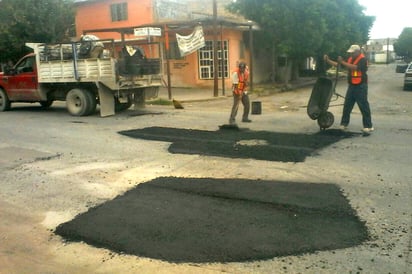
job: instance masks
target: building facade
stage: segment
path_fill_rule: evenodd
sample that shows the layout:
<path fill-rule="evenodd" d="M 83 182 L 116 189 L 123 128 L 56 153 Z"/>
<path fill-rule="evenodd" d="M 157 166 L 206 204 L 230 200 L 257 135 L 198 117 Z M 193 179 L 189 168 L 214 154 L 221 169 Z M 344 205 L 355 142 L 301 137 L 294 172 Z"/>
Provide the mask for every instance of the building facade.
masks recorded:
<path fill-rule="evenodd" d="M 76 5 L 76 26 L 77 40 L 83 34 L 93 34 L 102 39 L 114 39 L 118 44 L 122 39 L 137 44 L 147 44 L 144 48 L 146 54 L 163 59 L 162 72 L 167 86 L 166 79 L 170 79 L 171 87 L 186 87 L 213 88 L 215 83 L 214 58 L 215 46 L 217 51 L 219 90 L 231 88 L 231 73 L 236 67 L 237 61 L 251 62 L 250 45 L 244 41 L 255 27 L 250 21 L 233 17 L 224 8 L 229 0 L 217 0 L 217 17 L 213 17 L 213 1 L 175 0 L 77 0 Z M 186 56 L 181 56 L 176 38 L 176 34 L 187 36 L 191 34 L 197 25 L 202 26 L 205 40 L 205 46 Z M 135 31 L 144 28 L 160 30 L 161 35 L 136 35 Z"/>
<path fill-rule="evenodd" d="M 394 61 L 396 57 L 394 50 L 393 44 L 398 40 L 394 38 L 386 38 L 384 39 L 373 39 L 368 41 L 366 46 L 365 47 L 366 54 L 370 62 L 375 63 L 390 63 Z"/>

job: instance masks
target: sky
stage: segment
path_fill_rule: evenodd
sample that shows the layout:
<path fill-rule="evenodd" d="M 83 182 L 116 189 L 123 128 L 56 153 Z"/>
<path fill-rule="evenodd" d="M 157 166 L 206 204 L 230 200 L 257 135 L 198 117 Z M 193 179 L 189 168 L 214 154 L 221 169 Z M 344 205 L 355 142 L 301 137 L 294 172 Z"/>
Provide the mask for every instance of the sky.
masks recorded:
<path fill-rule="evenodd" d="M 365 7 L 367 9 L 363 12 L 367 15 L 371 15 L 376 17 L 375 22 L 370 32 L 370 39 L 393 38 L 398 38 L 402 31 L 406 27 L 412 27 L 411 13 L 412 7 L 412 0 L 392 0 L 388 1 L 378 0 L 358 0 L 359 4 Z"/>

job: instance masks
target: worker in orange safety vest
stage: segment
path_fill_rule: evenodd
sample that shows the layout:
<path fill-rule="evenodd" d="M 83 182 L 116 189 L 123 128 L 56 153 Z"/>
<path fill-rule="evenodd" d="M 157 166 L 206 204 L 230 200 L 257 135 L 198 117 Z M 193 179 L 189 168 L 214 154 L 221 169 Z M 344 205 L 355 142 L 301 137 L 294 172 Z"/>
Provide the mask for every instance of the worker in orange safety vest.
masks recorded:
<path fill-rule="evenodd" d="M 229 124 L 237 124 L 235 122 L 240 102 L 243 104 L 244 109 L 242 118 L 242 122 L 252 122 L 248 117 L 250 109 L 250 102 L 247 90 L 249 75 L 249 71 L 245 62 L 239 62 L 236 70 L 233 72 L 232 77 L 233 104 L 229 120 Z"/>
<path fill-rule="evenodd" d="M 342 57 L 338 57 L 337 61 L 333 61 L 326 55 L 324 55 L 324 60 L 329 64 L 335 66 L 341 65 L 348 69 L 348 88 L 346 93 L 340 127 L 342 130 L 346 130 L 350 121 L 350 115 L 353 109 L 355 103 L 357 103 L 362 115 L 362 119 L 363 127 L 362 132 L 367 133 L 374 131 L 371 115 L 370 106 L 368 100 L 368 74 L 367 76 L 368 63 L 366 58 L 362 52 L 359 45 L 351 45 L 347 51 L 350 55 L 347 61 L 344 61 Z"/>

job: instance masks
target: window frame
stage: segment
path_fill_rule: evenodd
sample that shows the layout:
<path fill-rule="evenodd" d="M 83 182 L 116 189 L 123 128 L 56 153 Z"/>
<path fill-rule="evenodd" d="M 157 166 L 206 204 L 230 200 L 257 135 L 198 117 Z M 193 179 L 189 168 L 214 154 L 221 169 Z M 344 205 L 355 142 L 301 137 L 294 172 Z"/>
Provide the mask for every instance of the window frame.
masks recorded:
<path fill-rule="evenodd" d="M 121 3 L 114 3 L 110 5 L 110 10 L 111 18 L 112 22 L 116 22 L 129 20 L 128 19 L 128 4 L 127 2 L 123 2 Z"/>
<path fill-rule="evenodd" d="M 199 78 L 203 80 L 209 80 L 214 79 L 214 63 L 213 65 L 214 60 L 213 56 L 214 52 L 214 41 L 211 40 L 207 40 L 204 47 L 198 50 L 198 66 Z M 217 53 L 218 57 L 218 78 L 222 79 L 222 42 L 223 44 L 224 68 L 224 79 L 229 77 L 229 40 L 224 40 L 222 41 L 218 41 L 218 49 Z"/>

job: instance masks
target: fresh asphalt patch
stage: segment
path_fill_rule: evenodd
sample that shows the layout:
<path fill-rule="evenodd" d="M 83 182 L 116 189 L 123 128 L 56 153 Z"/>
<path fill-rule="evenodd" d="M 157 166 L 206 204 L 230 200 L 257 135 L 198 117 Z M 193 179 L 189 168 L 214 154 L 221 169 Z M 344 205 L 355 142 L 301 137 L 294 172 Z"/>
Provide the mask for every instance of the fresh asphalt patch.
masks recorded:
<path fill-rule="evenodd" d="M 197 263 L 232 262 L 263 260 L 281 256 L 294 255 L 346 248 L 358 245 L 370 238 L 364 223 L 358 217 L 337 185 L 320 183 L 302 183 L 274 181 L 236 179 L 159 177 L 149 182 L 143 183 L 128 192 L 77 216 L 73 220 L 58 226 L 54 232 L 69 241 L 82 241 L 91 245 L 104 248 L 124 254 L 129 254 L 171 262 L 193 262 Z"/>
<path fill-rule="evenodd" d="M 317 151 L 322 149 L 345 138 L 349 138 L 361 135 L 356 133 L 337 130 L 327 130 L 321 131 L 315 134 L 301 134 L 261 131 L 254 131 L 240 128 L 235 130 L 231 129 L 222 129 L 215 131 L 211 131 L 187 129 L 160 127 L 148 127 L 148 128 L 128 130 L 119 132 L 120 134 L 135 138 L 148 140 L 163 141 L 172 143 L 169 147 L 169 152 L 173 153 L 188 154 L 194 154 L 225 157 L 232 158 L 247 158 L 270 161 L 291 162 L 303 162 L 309 156 L 316 155 Z"/>
<path fill-rule="evenodd" d="M 61 224 L 56 228 L 55 233 L 70 241 L 82 241 L 94 246 L 106 248 L 121 253 L 129 254 L 172 262 L 193 262 L 197 263 L 218 262 L 237 262 L 269 259 L 275 257 L 300 254 L 351 247 L 360 244 L 369 238 L 368 231 L 337 186 L 333 184 L 302 183 L 238 179 L 160 177 L 149 182 L 140 184 L 135 188 L 116 198 L 79 215 L 71 221 Z M 314 155 L 320 150 L 340 140 L 361 135 L 355 133 L 332 130 L 326 130 L 313 134 L 299 134 L 249 130 L 245 129 L 211 131 L 158 127 L 150 127 L 141 129 L 123 131 L 118 133 L 134 138 L 170 142 L 169 151 L 173 153 L 195 154 L 237 158 L 249 158 L 261 160 L 289 162 L 303 162 L 306 157 Z"/>

